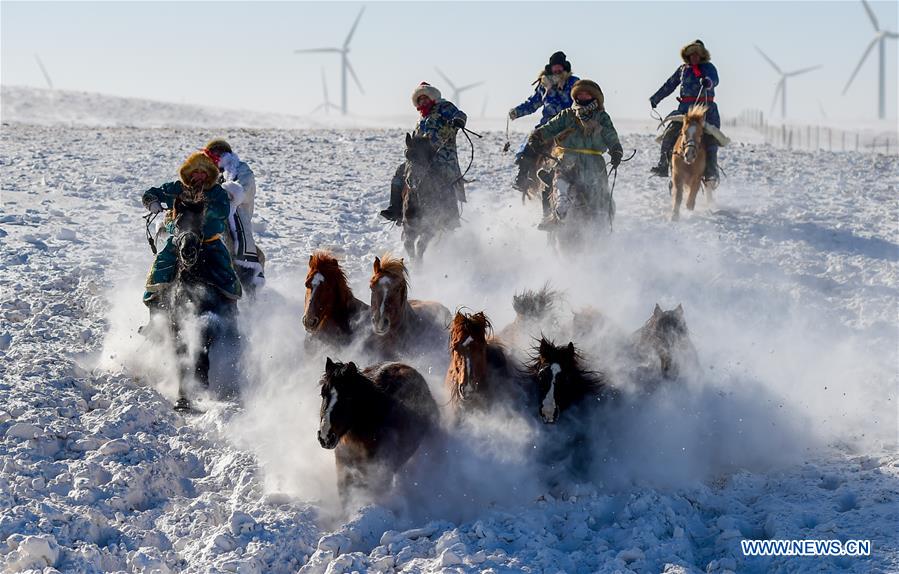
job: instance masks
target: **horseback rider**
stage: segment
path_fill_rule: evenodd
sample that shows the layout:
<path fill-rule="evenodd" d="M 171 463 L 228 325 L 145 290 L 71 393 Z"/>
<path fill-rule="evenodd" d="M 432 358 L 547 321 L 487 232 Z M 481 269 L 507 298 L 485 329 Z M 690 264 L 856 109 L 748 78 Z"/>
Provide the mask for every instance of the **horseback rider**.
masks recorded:
<path fill-rule="evenodd" d="M 433 172 L 448 184 L 447 192 L 452 192 L 458 202 L 465 202 L 464 186 L 457 153 L 456 138 L 458 130 L 465 127 L 468 117 L 452 103 L 442 98 L 439 90 L 426 82 L 421 82 L 412 93 L 412 102 L 421 117 L 413 133 L 414 136 L 427 136 L 436 151 Z M 390 205 L 380 212 L 381 217 L 398 224 L 402 223 L 402 193 L 405 183 L 405 162 L 398 166 L 391 182 Z"/>
<path fill-rule="evenodd" d="M 535 91 L 526 101 L 510 110 L 507 117 L 512 120 L 532 114 L 542 106 L 542 116 L 536 127 L 540 127 L 563 110 L 571 107 L 573 103 L 570 92 L 578 78 L 571 73 L 571 65 L 563 51 L 558 51 L 551 55 L 548 63 L 540 73 L 532 85 L 536 85 Z M 535 149 L 524 143 L 517 152 L 515 161 L 518 166 L 518 172 L 513 185 L 515 189 L 524 193 L 528 191 L 529 182 L 534 180 L 540 156 L 547 153 L 549 149 Z"/>
<path fill-rule="evenodd" d="M 264 285 L 264 254 L 257 248 L 253 235 L 252 221 L 256 191 L 255 176 L 248 164 L 240 159 L 233 151 L 229 143 L 223 139 L 215 139 L 207 143 L 203 151 L 218 167 L 221 173 L 220 180 L 231 198 L 232 212 L 228 219 L 231 241 L 227 242 L 230 248 L 233 262 L 243 284 L 249 289 Z"/>
<path fill-rule="evenodd" d="M 529 140 L 529 145 L 540 146 L 555 145 L 553 155 L 558 159 L 554 176 L 554 191 L 550 197 L 551 207 L 538 228 L 547 230 L 564 219 L 572 207 L 585 207 L 574 204 L 576 189 L 582 190 L 595 209 L 611 209 L 605 160 L 602 154 L 608 151 L 611 156 L 610 163 L 613 169 L 620 164 L 623 152 L 617 132 L 608 113 L 604 110 L 604 96 L 598 84 L 590 80 L 578 80 L 572 88 L 570 94 L 574 103 L 572 107 L 561 112 L 533 132 Z"/>
<path fill-rule="evenodd" d="M 242 294 L 241 285 L 233 266 L 231 256 L 221 237 L 225 231 L 230 210 L 230 202 L 228 194 L 218 182 L 220 170 L 204 152 L 199 151 L 190 155 L 180 167 L 179 180 L 148 189 L 142 196 L 142 203 L 152 213 L 157 214 L 166 209 L 173 209 L 177 198 L 192 202 L 205 201 L 202 244 L 198 260 L 199 272 L 204 282 L 219 290 L 227 299 L 238 300 Z M 170 235 L 163 249 L 158 252 L 147 277 L 143 302 L 152 310 L 160 307 L 160 295 L 174 279 L 178 268 L 178 255 L 174 237 Z M 174 233 L 174 220 L 168 224 L 170 234 Z"/>
<path fill-rule="evenodd" d="M 680 85 L 679 106 L 668 116 L 686 114 L 691 106 L 700 103 L 707 105 L 706 122 L 720 129 L 720 118 L 718 109 L 714 99 L 714 89 L 719 83 L 718 71 L 710 61 L 710 54 L 701 40 L 697 40 L 683 47 L 680 52 L 683 63 L 649 100 L 653 109 Z M 681 122 L 671 121 L 663 134 L 659 164 L 651 169 L 652 174 L 664 177 L 668 176 L 671 155 L 682 126 Z M 706 133 L 703 138 L 706 149 L 706 165 L 703 179 L 706 183 L 716 185 L 718 180 L 717 158 L 718 142 L 711 134 Z"/>

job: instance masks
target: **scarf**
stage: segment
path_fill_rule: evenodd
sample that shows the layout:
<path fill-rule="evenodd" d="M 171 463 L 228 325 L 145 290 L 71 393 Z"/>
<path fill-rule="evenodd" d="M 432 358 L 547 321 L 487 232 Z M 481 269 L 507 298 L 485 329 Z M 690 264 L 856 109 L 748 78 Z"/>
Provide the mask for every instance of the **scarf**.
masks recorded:
<path fill-rule="evenodd" d="M 433 100 L 428 100 L 426 103 L 419 106 L 417 108 L 423 119 L 429 116 L 436 102 Z"/>

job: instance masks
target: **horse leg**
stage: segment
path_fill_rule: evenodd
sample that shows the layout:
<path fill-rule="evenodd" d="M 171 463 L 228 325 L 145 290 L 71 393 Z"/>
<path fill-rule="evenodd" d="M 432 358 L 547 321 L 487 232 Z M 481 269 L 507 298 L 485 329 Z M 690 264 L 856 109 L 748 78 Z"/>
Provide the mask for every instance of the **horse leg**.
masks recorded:
<path fill-rule="evenodd" d="M 690 183 L 686 203 L 686 207 L 689 211 L 693 211 L 695 207 L 695 202 L 699 191 L 700 177 L 695 177 Z"/>
<path fill-rule="evenodd" d="M 201 334 L 200 345 L 198 351 L 198 355 L 194 367 L 194 375 L 198 381 L 205 388 L 209 388 L 209 374 L 210 364 L 209 353 L 210 347 L 215 339 L 214 334 L 214 328 L 207 325 L 203 327 Z"/>
<path fill-rule="evenodd" d="M 174 409 L 180 412 L 190 412 L 191 406 L 187 391 L 187 381 L 189 374 L 189 370 L 185 368 L 185 363 L 188 352 L 187 344 L 184 340 L 180 327 L 175 319 L 172 319 L 170 324 L 175 346 L 177 366 L 178 388 L 178 397 L 175 404 Z"/>
<path fill-rule="evenodd" d="M 671 220 L 676 222 L 679 218 L 679 212 L 683 194 L 683 182 L 678 178 L 673 180 L 673 184 L 672 207 Z"/>

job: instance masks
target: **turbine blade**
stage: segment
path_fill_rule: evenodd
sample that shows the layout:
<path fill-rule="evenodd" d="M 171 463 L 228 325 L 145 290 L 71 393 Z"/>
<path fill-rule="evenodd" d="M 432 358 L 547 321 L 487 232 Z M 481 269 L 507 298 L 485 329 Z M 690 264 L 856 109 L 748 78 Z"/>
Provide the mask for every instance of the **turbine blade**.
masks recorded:
<path fill-rule="evenodd" d="M 482 81 L 475 83 L 469 84 L 458 88 L 459 93 L 460 92 L 465 91 L 479 86 L 485 83 Z"/>
<path fill-rule="evenodd" d="M 822 65 L 813 66 L 789 72 L 784 75 L 789 76 L 795 76 L 803 74 L 820 68 Z"/>
<path fill-rule="evenodd" d="M 888 31 L 884 31 L 883 33 L 885 37 L 895 39 L 899 38 L 899 34 L 895 32 Z"/>
<path fill-rule="evenodd" d="M 347 36 L 343 45 L 343 49 L 347 50 L 361 18 L 365 10 L 365 6 L 363 6 L 357 16 Z"/>
<path fill-rule="evenodd" d="M 294 50 L 294 54 L 307 53 L 340 53 L 343 51 L 338 48 L 318 48 L 314 49 L 302 49 Z"/>
<path fill-rule="evenodd" d="M 784 74 L 774 61 L 770 58 L 757 46 L 754 46 L 759 53 L 779 74 Z"/>
<path fill-rule="evenodd" d="M 870 6 L 866 0 L 861 0 L 865 10 L 876 32 L 880 32 L 879 24 L 874 13 L 873 12 Z"/>
<path fill-rule="evenodd" d="M 778 97 L 782 91 L 785 80 L 783 77 L 777 84 L 777 85 L 772 101 L 771 107 L 768 115 L 772 115 L 776 105 Z"/>
<path fill-rule="evenodd" d="M 455 85 L 453 83 L 439 68 L 435 67 L 435 70 L 439 76 L 443 79 L 450 88 L 455 91 L 456 89 Z"/>
<path fill-rule="evenodd" d="M 36 53 L 34 56 L 41 71 L 47 83 L 50 90 L 53 90 L 54 88 L 52 81 L 42 61 Z"/>
<path fill-rule="evenodd" d="M 875 45 L 879 40 L 879 36 L 875 36 L 870 43 L 869 43 L 862 56 L 845 86 L 842 93 L 845 95 L 852 82 L 856 76 L 858 72 L 864 63 L 867 57 Z"/>
<path fill-rule="evenodd" d="M 361 93 L 364 95 L 365 93 L 364 89 L 361 84 L 353 68 L 348 59 L 345 60 L 347 68 L 350 74 Z"/>

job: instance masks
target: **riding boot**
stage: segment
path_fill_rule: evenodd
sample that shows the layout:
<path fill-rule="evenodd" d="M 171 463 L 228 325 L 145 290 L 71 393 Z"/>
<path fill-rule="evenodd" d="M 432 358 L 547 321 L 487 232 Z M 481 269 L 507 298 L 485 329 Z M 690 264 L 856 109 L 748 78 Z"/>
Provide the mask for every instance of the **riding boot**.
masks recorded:
<path fill-rule="evenodd" d="M 718 185 L 719 177 L 717 162 L 718 142 L 712 137 L 707 134 L 703 136 L 706 147 L 706 159 L 705 170 L 703 176 L 703 182 L 708 186 L 713 189 Z"/>
<path fill-rule="evenodd" d="M 401 164 L 397 169 L 391 181 L 390 196 L 390 205 L 385 209 L 380 212 L 380 216 L 399 225 L 402 223 L 402 193 L 404 185 L 404 178 L 405 164 Z"/>
<path fill-rule="evenodd" d="M 551 212 L 551 202 L 552 184 L 554 177 L 554 170 L 541 169 L 537 173 L 537 177 L 542 185 L 541 196 L 543 215 L 545 219 Z"/>
<path fill-rule="evenodd" d="M 662 177 L 668 177 L 670 163 L 672 152 L 681 128 L 681 122 L 670 122 L 663 135 L 661 147 L 659 163 L 650 170 L 652 174 Z"/>

